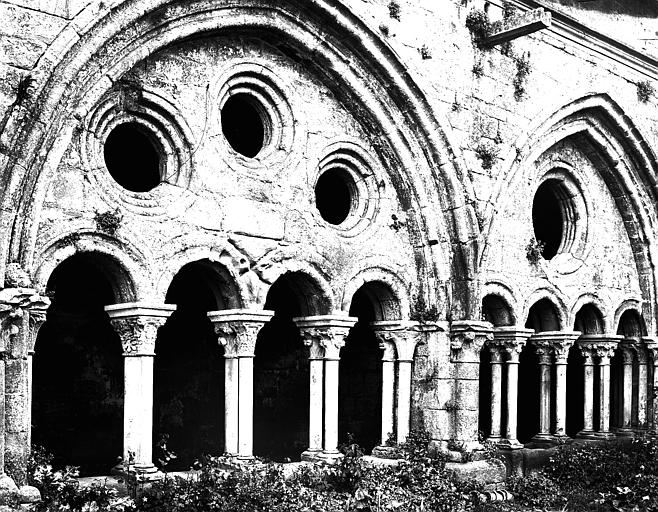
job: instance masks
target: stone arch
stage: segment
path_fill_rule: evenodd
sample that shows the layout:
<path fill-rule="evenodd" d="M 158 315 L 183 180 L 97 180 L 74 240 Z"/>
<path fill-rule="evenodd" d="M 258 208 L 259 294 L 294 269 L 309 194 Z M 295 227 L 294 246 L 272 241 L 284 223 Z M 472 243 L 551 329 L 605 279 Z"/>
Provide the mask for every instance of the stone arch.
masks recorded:
<path fill-rule="evenodd" d="M 647 335 L 647 329 L 645 321 L 640 311 L 634 308 L 627 308 L 620 314 L 617 326 L 617 334 L 623 335 L 626 338 L 632 338 L 639 339 Z"/>
<path fill-rule="evenodd" d="M 285 283 L 298 301 L 298 316 L 309 316 L 327 314 L 334 310 L 333 295 L 329 283 L 322 277 L 320 273 L 311 266 L 300 262 L 287 261 L 285 266 L 281 265 L 272 273 L 268 273 L 267 280 L 271 283 L 267 293 L 268 298 L 274 285 L 278 283 Z M 275 309 L 267 306 L 267 297 L 264 309 Z M 270 281 L 275 275 L 276 277 Z"/>
<path fill-rule="evenodd" d="M 52 44 L 37 65 L 34 104 L 37 115 L 10 141 L 17 158 L 9 165 L 4 181 L 3 212 L 20 212 L 2 220 L 8 225 L 15 224 L 15 236 L 3 240 L 0 252 L 6 256 L 0 261 L 31 258 L 36 230 L 29 226 L 37 225 L 45 186 L 39 176 L 56 168 L 62 154 L 52 147 L 67 148 L 77 122 L 69 116 L 84 117 L 92 104 L 135 63 L 161 48 L 194 35 L 234 29 L 248 27 L 282 36 L 287 50 L 295 54 L 312 53 L 317 73 L 339 93 L 358 103 L 358 111 L 369 113 L 373 120 L 367 124 L 385 144 L 382 154 L 403 208 L 409 215 L 408 228 L 419 249 L 415 260 L 429 262 L 418 269 L 421 287 L 448 299 L 447 289 L 440 288 L 436 293 L 431 283 L 452 264 L 452 275 L 470 275 L 478 231 L 473 190 L 463 161 L 451 139 L 448 123 L 433 109 L 402 63 L 379 37 L 337 0 L 311 0 L 301 10 L 296 2 L 284 2 L 271 7 L 250 8 L 250 0 L 245 0 L 239 5 L 216 5 L 211 16 L 206 3 L 128 0 L 112 8 L 97 0 L 82 10 L 71 24 L 77 28 L 66 29 Z M 457 279 L 455 286 L 465 288 L 454 295 L 462 302 L 454 308 L 457 315 L 468 317 L 472 308 L 479 308 L 467 284 Z M 446 217 L 417 213 L 425 211 L 443 211 Z M 442 240 L 446 240 L 440 252 L 429 248 Z M 15 127 L 17 119 L 11 119 L 8 126 Z M 45 160 L 37 159 L 36 155 L 46 155 Z M 400 124 L 398 114 L 407 121 Z M 79 36 L 69 37 L 74 30 Z M 405 168 L 417 171 L 404 173 Z"/>
<path fill-rule="evenodd" d="M 182 268 L 191 263 L 199 262 L 206 271 L 209 282 L 214 283 L 216 293 L 220 292 L 219 286 L 226 290 L 225 296 L 217 295 L 217 309 L 237 309 L 245 307 L 252 302 L 252 294 L 240 276 L 248 270 L 249 264 L 247 257 L 228 244 L 222 245 L 215 244 L 188 246 L 183 242 L 175 245 L 175 251 L 163 257 L 161 261 L 164 268 L 156 280 L 154 293 L 158 300 L 164 301 L 173 279 Z M 225 303 L 229 307 L 224 307 Z"/>
<path fill-rule="evenodd" d="M 574 331 L 578 331 L 584 334 L 603 334 L 606 330 L 604 317 L 598 306 L 591 302 L 589 302 L 582 305 L 576 313 L 574 319 Z"/>
<path fill-rule="evenodd" d="M 366 292 L 370 296 L 378 312 L 376 320 L 397 320 L 409 317 L 410 309 L 408 294 L 408 287 L 398 275 L 383 267 L 369 268 L 361 271 L 349 279 L 343 290 L 341 305 L 341 310 L 347 312 L 350 308 L 355 293 L 360 289 L 370 284 Z"/>
<path fill-rule="evenodd" d="M 515 325 L 517 321 L 514 312 L 509 303 L 504 296 L 496 293 L 489 293 L 483 297 L 482 302 L 482 319 L 491 323 L 495 327 Z"/>
<path fill-rule="evenodd" d="M 555 328 L 541 330 L 561 330 L 566 323 L 566 309 L 564 301 L 559 295 L 552 290 L 545 288 L 536 291 L 531 295 L 525 303 L 523 310 L 523 314 L 522 318 L 526 319 L 526 325 L 530 318 L 532 308 L 539 304 L 539 309 L 550 315 L 555 317 L 547 321 Z"/>
<path fill-rule="evenodd" d="M 613 319 L 610 314 L 610 309 L 604 300 L 604 299 L 593 293 L 587 293 L 580 296 L 569 310 L 569 319 L 567 323 L 569 325 L 575 324 L 577 313 L 585 306 L 589 304 L 596 309 L 596 314 L 600 315 L 603 325 L 603 330 L 599 333 L 611 333 L 615 331 L 611 323 Z M 577 331 L 580 329 L 574 329 Z"/>
<path fill-rule="evenodd" d="M 103 272 L 113 288 L 115 300 L 119 303 L 147 300 L 151 297 L 151 283 L 146 279 L 150 274 L 150 269 L 145 262 L 146 258 L 133 248 L 119 243 L 113 239 L 96 233 L 76 233 L 63 236 L 49 244 L 46 248 L 42 250 L 36 263 L 33 282 L 36 288 L 41 291 L 45 290 L 49 279 L 56 267 L 64 261 L 76 254 L 93 254 L 98 262 L 99 269 Z"/>
<path fill-rule="evenodd" d="M 655 308 L 656 284 L 652 272 L 656 234 L 652 227 L 656 225 L 656 212 L 643 205 L 656 203 L 656 176 L 658 172 L 658 163 L 655 155 L 640 132 L 621 108 L 606 94 L 592 94 L 577 99 L 559 108 L 528 128 L 514 143 L 505 157 L 503 167 L 507 171 L 500 173 L 494 188 L 490 205 L 484 213 L 483 240 L 488 240 L 500 202 L 505 200 L 505 195 L 523 175 L 523 169 L 555 144 L 569 138 L 575 141 L 598 170 L 617 204 L 617 209 L 624 221 L 631 244 L 640 279 L 643 313 L 652 327 L 655 323 Z M 479 258 L 480 263 L 485 262 L 488 249 L 485 244 Z"/>
<path fill-rule="evenodd" d="M 113 256 L 93 250 L 89 251 L 70 251 L 70 255 L 62 260 L 57 260 L 44 288 L 53 297 L 44 323 L 39 330 L 34 349 L 32 385 L 32 438 L 35 444 L 44 446 L 56 456 L 55 465 L 80 465 L 82 476 L 106 474 L 122 452 L 123 400 L 123 362 L 121 341 L 110 323 L 104 307 L 119 302 L 134 300 L 134 289 L 125 268 Z"/>
<path fill-rule="evenodd" d="M 638 332 L 644 331 L 646 336 L 647 329 L 646 324 L 640 312 L 643 310 L 641 301 L 636 299 L 625 299 L 618 307 L 615 311 L 614 318 L 614 323 L 612 327 L 612 331 L 618 333 L 620 326 L 622 322 L 622 318 L 625 314 L 629 314 L 629 316 L 639 315 L 640 320 L 635 322 L 644 327 L 637 327 L 634 329 Z"/>

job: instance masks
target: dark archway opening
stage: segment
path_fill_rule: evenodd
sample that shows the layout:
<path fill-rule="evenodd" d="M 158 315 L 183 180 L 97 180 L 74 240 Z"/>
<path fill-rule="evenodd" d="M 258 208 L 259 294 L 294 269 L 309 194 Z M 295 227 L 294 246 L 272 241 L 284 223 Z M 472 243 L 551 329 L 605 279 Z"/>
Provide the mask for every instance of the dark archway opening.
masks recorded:
<path fill-rule="evenodd" d="M 117 183 L 127 190 L 134 192 L 146 192 L 151 190 L 159 184 L 161 179 L 161 156 L 163 152 L 156 141 L 154 135 L 149 133 L 147 129 L 138 123 L 131 122 L 118 125 L 109 134 L 104 145 L 104 156 L 106 165 L 110 174 Z"/>
<path fill-rule="evenodd" d="M 552 259 L 558 252 L 562 243 L 565 220 L 559 198 L 556 192 L 556 184 L 555 180 L 547 180 L 538 187 L 533 202 L 532 215 L 535 238 L 538 242 L 543 243 L 542 257 L 548 260 Z"/>
<path fill-rule="evenodd" d="M 262 107 L 258 104 L 256 99 L 247 94 L 241 93 L 228 98 L 221 110 L 221 120 L 223 133 L 232 148 L 238 153 L 249 158 L 255 158 L 264 146 L 267 126 Z"/>
<path fill-rule="evenodd" d="M 515 324 L 514 316 L 510 307 L 504 299 L 497 295 L 490 294 L 484 297 L 482 305 L 482 314 L 483 320 L 487 321 L 496 327 L 506 326 L 510 326 Z"/>
<path fill-rule="evenodd" d="M 361 446 L 365 453 L 370 453 L 375 446 L 381 444 L 382 384 L 382 351 L 379 347 L 379 343 L 370 325 L 371 321 L 383 319 L 377 315 L 376 307 L 370 299 L 373 285 L 365 285 L 354 294 L 348 315 L 358 318 L 358 322 L 352 327 L 340 354 L 339 379 L 339 411 L 338 422 L 339 444 L 355 442 Z"/>
<path fill-rule="evenodd" d="M 41 446 L 54 455 L 54 466 L 59 467 L 66 465 L 79 466 L 82 476 L 107 474 L 122 454 L 123 436 L 123 361 L 121 343 L 104 310 L 104 306 L 115 303 L 115 295 L 107 276 L 108 266 L 115 264 L 107 258 L 93 253 L 82 253 L 73 256 L 61 263 L 51 275 L 46 289 L 53 294 L 45 323 L 40 329 L 33 358 L 32 441 L 34 445 Z"/>
<path fill-rule="evenodd" d="M 323 219 L 329 223 L 334 225 L 338 225 L 345 221 L 351 212 L 356 193 L 356 188 L 351 177 L 347 171 L 336 169 L 330 169 L 322 174 L 317 181 L 315 188 L 316 206 Z"/>
<path fill-rule="evenodd" d="M 309 406 L 309 352 L 300 335 L 299 330 L 292 319 L 299 316 L 326 314 L 327 308 L 320 289 L 303 273 L 291 272 L 282 275 L 271 287 L 266 298 L 265 310 L 274 310 L 275 315 L 260 331 L 256 342 L 254 365 L 254 454 L 276 461 L 298 461 L 303 451 L 308 448 Z"/>
<path fill-rule="evenodd" d="M 533 304 L 528 313 L 528 318 L 524 327 L 532 329 L 536 332 L 557 331 L 561 330 L 559 316 L 556 307 L 549 299 L 542 299 Z"/>
<path fill-rule="evenodd" d="M 583 358 L 578 347 L 574 345 L 570 348 L 567 361 L 567 386 L 566 409 L 567 413 L 566 422 L 566 435 L 573 438 L 584 428 L 584 375 Z"/>
<path fill-rule="evenodd" d="M 217 455 L 224 451 L 224 367 L 223 352 L 206 312 L 225 308 L 226 299 L 221 296 L 225 291 L 209 261 L 188 263 L 172 279 L 165 302 L 177 305 L 177 309 L 160 330 L 155 346 L 156 356 L 154 366 L 154 461 L 169 470 L 180 470 L 189 469 L 196 459 L 208 454 Z M 167 459 L 166 452 L 173 452 L 177 457 L 172 460 Z"/>
<path fill-rule="evenodd" d="M 578 311 L 575 318 L 574 327 L 575 330 L 587 335 L 592 334 L 603 334 L 605 329 L 603 316 L 596 306 L 590 304 L 586 304 Z"/>

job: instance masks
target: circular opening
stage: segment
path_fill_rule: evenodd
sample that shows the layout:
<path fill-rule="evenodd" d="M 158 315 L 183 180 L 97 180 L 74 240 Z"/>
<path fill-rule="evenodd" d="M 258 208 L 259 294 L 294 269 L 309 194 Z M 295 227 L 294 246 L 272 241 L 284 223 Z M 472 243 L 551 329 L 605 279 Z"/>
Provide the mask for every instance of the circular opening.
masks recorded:
<path fill-rule="evenodd" d="M 548 261 L 559 253 L 569 249 L 564 242 L 566 235 L 573 232 L 572 224 L 574 219 L 573 211 L 574 207 L 567 191 L 561 183 L 556 180 L 547 180 L 538 187 L 533 202 L 532 215 L 535 238 L 542 246 L 542 257 Z"/>
<path fill-rule="evenodd" d="M 226 139 L 235 151 L 249 158 L 255 157 L 264 146 L 266 137 L 266 126 L 265 119 L 262 109 L 250 95 L 244 94 L 236 94 L 226 101 L 221 111 L 222 130 Z"/>
<path fill-rule="evenodd" d="M 105 141 L 104 150 L 104 156 L 106 165 L 110 174 L 117 183 L 129 191 L 138 192 L 147 192 L 156 187 L 160 182 L 160 154 L 154 142 L 153 137 L 148 135 L 143 127 L 136 123 L 126 123 L 118 126 L 112 130 Z"/>
<path fill-rule="evenodd" d="M 316 206 L 323 219 L 329 223 L 336 225 L 340 224 L 345 221 L 351 211 L 356 192 L 351 176 L 347 172 L 336 169 L 324 172 L 319 178 L 315 188 Z"/>

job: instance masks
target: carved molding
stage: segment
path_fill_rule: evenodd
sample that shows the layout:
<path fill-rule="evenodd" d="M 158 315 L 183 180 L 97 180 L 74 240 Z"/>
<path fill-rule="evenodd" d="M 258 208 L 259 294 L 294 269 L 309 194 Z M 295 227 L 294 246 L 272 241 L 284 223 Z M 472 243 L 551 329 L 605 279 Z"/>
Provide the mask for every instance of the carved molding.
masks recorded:
<path fill-rule="evenodd" d="M 493 328 L 491 324 L 487 322 L 475 321 L 460 321 L 452 323 L 450 334 L 451 362 L 456 363 L 479 363 L 479 355 L 481 350 L 486 342 L 490 342 L 494 339 Z"/>
<path fill-rule="evenodd" d="M 349 333 L 349 327 L 343 327 L 331 326 L 321 327 L 318 326 L 314 327 L 306 327 L 300 328 L 301 335 L 306 346 L 309 347 L 311 359 L 325 359 L 334 360 L 339 359 L 340 349 L 345 345 L 345 338 Z"/>
<path fill-rule="evenodd" d="M 33 311 L 36 319 L 43 311 L 43 318 L 45 322 L 45 312 L 51 301 L 46 297 L 29 288 L 6 288 L 0 291 L 0 352 L 13 352 L 16 357 L 25 357 L 29 350 L 33 350 L 34 344 L 31 334 L 31 315 Z M 22 340 L 16 337 L 22 333 Z"/>
<path fill-rule="evenodd" d="M 113 318 L 109 320 L 120 338 L 124 356 L 151 356 L 155 354 L 155 345 L 158 329 L 166 322 L 166 318 L 162 317 L 137 316 L 133 317 Z"/>

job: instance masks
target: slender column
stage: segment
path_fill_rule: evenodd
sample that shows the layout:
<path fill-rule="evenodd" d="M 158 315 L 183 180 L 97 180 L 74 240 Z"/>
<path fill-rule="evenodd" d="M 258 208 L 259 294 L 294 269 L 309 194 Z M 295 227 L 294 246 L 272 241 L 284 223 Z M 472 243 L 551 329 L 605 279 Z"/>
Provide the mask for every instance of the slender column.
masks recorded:
<path fill-rule="evenodd" d="M 32 413 L 32 393 L 33 371 L 33 358 L 37 337 L 41 327 L 46 322 L 46 309 L 45 304 L 39 307 L 29 308 L 29 339 L 27 355 L 28 366 L 27 395 L 28 401 L 26 410 L 25 425 L 27 436 L 28 447 L 31 447 Z"/>
<path fill-rule="evenodd" d="M 500 445 L 507 449 L 519 449 L 524 446 L 518 442 L 517 435 L 518 384 L 519 356 L 523 347 L 534 332 L 532 329 L 527 329 L 513 326 L 511 327 L 496 327 L 494 330 L 494 343 L 500 346 L 506 359 L 507 382 L 506 397 L 507 406 L 505 420 L 505 438 L 501 440 Z"/>
<path fill-rule="evenodd" d="M 658 405 L 657 401 L 658 387 L 658 341 L 654 338 L 644 338 L 643 340 L 650 356 L 653 365 L 652 372 L 652 384 L 650 389 L 648 402 L 649 406 L 649 419 L 651 432 L 655 434 L 658 430 Z"/>
<path fill-rule="evenodd" d="M 632 436 L 632 408 L 633 372 L 634 350 L 626 339 L 620 347 L 621 349 L 623 374 L 622 383 L 623 394 L 622 399 L 623 408 L 622 415 L 622 425 L 618 430 L 618 434 L 628 436 Z"/>
<path fill-rule="evenodd" d="M 552 339 L 545 339 L 538 334 L 531 337 L 531 342 L 534 346 L 538 359 L 540 371 L 539 422 L 539 432 L 533 437 L 533 441 L 541 441 L 552 440 L 550 433 L 550 416 L 551 404 L 550 399 L 551 385 Z"/>
<path fill-rule="evenodd" d="M 122 343 L 124 359 L 124 460 L 128 465 L 128 471 L 144 474 L 156 474 L 157 470 L 152 460 L 153 400 L 153 370 L 154 352 L 158 329 L 163 325 L 175 309 L 174 305 L 152 305 L 141 303 L 125 303 L 104 307 Z"/>
<path fill-rule="evenodd" d="M 491 432 L 488 440 L 491 442 L 499 442 L 501 438 L 502 406 L 502 371 L 503 355 L 500 347 L 495 345 L 490 345 L 487 347 L 490 352 L 491 360 Z"/>
<path fill-rule="evenodd" d="M 557 437 L 566 437 L 566 423 L 567 409 L 566 405 L 567 399 L 567 374 L 568 354 L 570 349 L 581 334 L 580 332 L 564 332 L 553 341 L 553 349 L 555 361 L 556 376 L 555 381 L 555 400 L 556 422 L 554 434 Z"/>
<path fill-rule="evenodd" d="M 257 336 L 262 326 L 272 318 L 275 312 L 263 310 L 246 310 L 239 309 L 208 312 L 208 316 L 218 337 L 220 345 L 224 346 L 225 368 L 225 451 L 246 460 L 253 458 L 253 360 Z"/>
<path fill-rule="evenodd" d="M 390 341 L 382 341 L 379 347 L 383 349 L 382 368 L 382 410 L 381 433 L 381 445 L 385 445 L 389 437 L 395 434 L 395 427 L 394 423 L 395 413 L 394 407 L 395 403 L 394 395 L 395 391 L 395 345 Z"/>
<path fill-rule="evenodd" d="M 647 429 L 647 422 L 648 390 L 649 386 L 648 377 L 648 368 L 649 360 L 646 348 L 642 343 L 636 343 L 635 348 L 638 360 L 638 417 L 637 426 L 638 430 L 643 431 Z"/>
<path fill-rule="evenodd" d="M 334 459 L 339 456 L 338 445 L 338 397 L 340 349 L 344 346 L 344 339 L 358 319 L 352 317 L 333 315 L 302 317 L 292 319 L 300 329 L 305 344 L 311 347 L 315 344 L 323 349 L 324 373 L 324 394 L 323 398 L 324 408 L 323 451 L 319 456 L 328 459 Z M 309 431 L 313 428 L 317 429 L 317 412 L 318 408 L 310 403 L 309 410 L 314 412 L 315 418 L 309 426 Z M 308 452 L 312 453 L 311 445 Z M 317 383 L 314 389 L 318 390 Z M 317 432 L 314 433 L 317 439 Z M 317 392 L 313 394 L 317 396 Z"/>
<path fill-rule="evenodd" d="M 594 354 L 591 345 L 579 341 L 577 345 L 583 357 L 584 379 L 584 424 L 583 429 L 579 432 L 577 437 L 582 438 L 592 437 L 594 430 L 593 421 L 594 399 Z"/>
<path fill-rule="evenodd" d="M 451 324 L 451 342 L 450 361 L 454 364 L 455 384 L 455 392 L 454 401 L 458 406 L 460 410 L 455 414 L 454 437 L 457 442 L 463 446 L 465 451 L 470 451 L 480 449 L 477 430 L 479 410 L 479 375 L 480 351 L 485 343 L 493 340 L 493 328 L 490 323 L 478 321 L 456 321 Z"/>
<path fill-rule="evenodd" d="M 613 435 L 610 430 L 610 360 L 614 353 L 617 343 L 613 341 L 605 343 L 601 343 L 597 348 L 597 356 L 599 357 L 600 391 L 600 411 L 599 436 L 612 437 Z"/>

